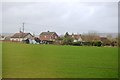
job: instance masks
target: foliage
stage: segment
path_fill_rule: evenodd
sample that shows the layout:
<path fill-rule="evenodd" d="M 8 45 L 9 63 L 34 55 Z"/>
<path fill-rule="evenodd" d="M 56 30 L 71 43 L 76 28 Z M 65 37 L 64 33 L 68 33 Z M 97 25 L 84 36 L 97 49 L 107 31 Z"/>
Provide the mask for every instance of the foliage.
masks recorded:
<path fill-rule="evenodd" d="M 100 41 L 95 41 L 95 43 L 94 41 L 92 45 L 94 46 L 98 46 L 98 47 L 102 46 L 102 42 Z"/>
<path fill-rule="evenodd" d="M 73 41 L 73 39 L 69 37 L 65 38 L 63 40 L 63 45 L 71 45 Z"/>
<path fill-rule="evenodd" d="M 72 45 L 77 46 L 82 46 L 82 42 L 72 42 Z"/>
<path fill-rule="evenodd" d="M 69 33 L 67 32 L 66 32 L 64 37 L 67 38 L 69 37 Z"/>

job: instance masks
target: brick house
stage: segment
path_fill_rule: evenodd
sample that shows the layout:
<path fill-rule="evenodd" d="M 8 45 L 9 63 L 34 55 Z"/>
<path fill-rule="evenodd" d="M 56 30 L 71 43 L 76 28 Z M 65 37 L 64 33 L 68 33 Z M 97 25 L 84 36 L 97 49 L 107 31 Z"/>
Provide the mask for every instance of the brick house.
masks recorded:
<path fill-rule="evenodd" d="M 57 33 L 56 32 L 52 32 L 48 31 L 49 32 L 42 32 L 39 36 L 39 38 L 41 41 L 46 43 L 47 42 L 51 42 L 55 41 L 58 37 Z"/>

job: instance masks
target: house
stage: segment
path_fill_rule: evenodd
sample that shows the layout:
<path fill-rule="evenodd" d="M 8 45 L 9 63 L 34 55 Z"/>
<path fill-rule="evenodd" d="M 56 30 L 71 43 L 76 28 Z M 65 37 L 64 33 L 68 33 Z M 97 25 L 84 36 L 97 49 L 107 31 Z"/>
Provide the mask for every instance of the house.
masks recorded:
<path fill-rule="evenodd" d="M 0 39 L 1 41 L 5 40 L 5 36 L 1 35 L 0 34 Z"/>
<path fill-rule="evenodd" d="M 33 39 L 33 35 L 29 34 L 31 33 L 18 32 L 20 33 L 15 33 L 10 39 L 10 41 L 20 41 L 20 42 L 27 39 Z"/>
<path fill-rule="evenodd" d="M 73 34 L 69 36 L 72 38 L 73 38 L 73 42 L 82 42 L 81 34 Z"/>
<path fill-rule="evenodd" d="M 43 32 L 39 35 L 39 39 L 44 43 L 46 43 L 49 42 L 47 43 L 55 41 L 58 37 L 57 33 L 56 32 L 52 32 L 48 31 L 49 32 Z"/>
<path fill-rule="evenodd" d="M 13 36 L 13 33 L 2 33 L 0 36 L 0 40 L 6 41 L 10 41 L 10 37 Z"/>

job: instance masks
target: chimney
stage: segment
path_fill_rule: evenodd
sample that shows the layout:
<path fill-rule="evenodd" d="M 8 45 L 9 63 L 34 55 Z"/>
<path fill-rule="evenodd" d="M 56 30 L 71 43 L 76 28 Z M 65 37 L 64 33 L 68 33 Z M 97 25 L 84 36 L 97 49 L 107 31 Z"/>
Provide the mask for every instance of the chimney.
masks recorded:
<path fill-rule="evenodd" d="M 20 30 L 19 33 L 22 33 L 21 28 L 20 26 Z"/>
<path fill-rule="evenodd" d="M 23 33 L 21 30 L 20 33 Z"/>

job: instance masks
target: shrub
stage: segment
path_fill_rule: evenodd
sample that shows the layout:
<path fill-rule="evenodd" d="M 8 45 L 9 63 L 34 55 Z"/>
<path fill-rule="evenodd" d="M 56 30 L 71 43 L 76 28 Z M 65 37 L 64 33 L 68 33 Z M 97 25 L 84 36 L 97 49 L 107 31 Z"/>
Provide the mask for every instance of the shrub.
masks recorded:
<path fill-rule="evenodd" d="M 77 46 L 81 46 L 82 45 L 81 42 L 73 42 L 72 45 Z"/>
<path fill-rule="evenodd" d="M 63 45 L 71 45 L 73 41 L 73 39 L 68 37 L 69 38 L 64 38 L 63 41 Z"/>
<path fill-rule="evenodd" d="M 98 46 L 98 47 L 102 45 L 102 42 L 100 41 L 95 41 L 97 42 L 93 42 L 93 46 Z"/>

